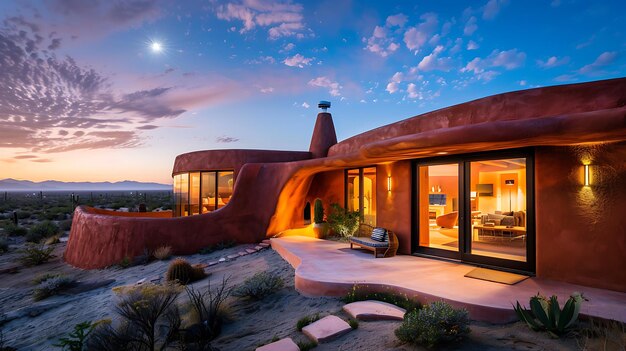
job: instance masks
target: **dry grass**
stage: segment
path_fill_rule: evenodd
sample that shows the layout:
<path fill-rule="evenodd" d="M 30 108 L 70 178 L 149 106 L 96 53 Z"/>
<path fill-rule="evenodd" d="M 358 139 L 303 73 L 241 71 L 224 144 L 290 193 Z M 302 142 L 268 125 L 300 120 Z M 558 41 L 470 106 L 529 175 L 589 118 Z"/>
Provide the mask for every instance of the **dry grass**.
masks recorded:
<path fill-rule="evenodd" d="M 160 260 L 164 260 L 169 259 L 172 255 L 172 250 L 171 246 L 161 246 L 154 250 L 153 255 L 155 259 Z"/>

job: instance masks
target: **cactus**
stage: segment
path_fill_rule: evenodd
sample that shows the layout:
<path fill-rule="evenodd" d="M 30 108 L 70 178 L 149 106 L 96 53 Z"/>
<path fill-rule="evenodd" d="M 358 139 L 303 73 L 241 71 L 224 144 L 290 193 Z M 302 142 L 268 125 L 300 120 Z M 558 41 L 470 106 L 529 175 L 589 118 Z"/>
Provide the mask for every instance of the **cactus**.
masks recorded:
<path fill-rule="evenodd" d="M 314 203 L 314 223 L 323 223 L 324 221 L 324 208 L 321 199 L 316 199 Z"/>
<path fill-rule="evenodd" d="M 514 307 L 515 312 L 520 320 L 525 322 L 532 330 L 539 331 L 544 330 L 554 337 L 559 337 L 569 332 L 577 320 L 581 305 L 583 300 L 586 300 L 582 294 L 574 292 L 570 297 L 561 310 L 556 296 L 554 295 L 548 299 L 538 294 L 530 298 L 530 310 L 527 310 L 518 303 Z"/>
<path fill-rule="evenodd" d="M 181 258 L 177 258 L 173 260 L 168 269 L 166 276 L 166 281 L 177 281 L 181 284 L 185 285 L 196 280 L 202 279 L 206 276 L 203 268 L 197 265 L 191 266 L 185 259 Z"/>

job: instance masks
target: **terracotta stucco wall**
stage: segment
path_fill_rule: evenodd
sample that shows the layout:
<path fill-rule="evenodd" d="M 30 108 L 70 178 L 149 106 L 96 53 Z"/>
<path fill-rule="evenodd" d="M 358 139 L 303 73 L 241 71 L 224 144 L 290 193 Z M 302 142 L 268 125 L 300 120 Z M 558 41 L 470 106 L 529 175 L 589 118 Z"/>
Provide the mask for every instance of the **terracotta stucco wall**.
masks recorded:
<path fill-rule="evenodd" d="M 590 146 L 554 147 L 536 148 L 536 221 L 537 243 L 537 276 L 546 278 L 619 291 L 626 291 L 626 142 L 610 144 Z M 590 187 L 583 187 L 583 162 L 590 162 L 592 182 Z"/>
<path fill-rule="evenodd" d="M 393 231 L 397 236 L 400 244 L 398 252 L 402 254 L 411 254 L 411 161 L 406 160 L 387 164 L 377 164 L 377 225 Z M 391 193 L 387 189 L 387 177 L 391 175 Z"/>
<path fill-rule="evenodd" d="M 311 205 L 311 219 L 313 219 L 313 211 L 315 199 L 320 198 L 323 203 L 326 215 L 330 214 L 331 204 L 336 203 L 343 207 L 344 207 L 344 171 L 340 170 L 327 172 L 319 173 L 315 175 L 305 201 L 302 205 L 302 210 L 307 200 Z"/>

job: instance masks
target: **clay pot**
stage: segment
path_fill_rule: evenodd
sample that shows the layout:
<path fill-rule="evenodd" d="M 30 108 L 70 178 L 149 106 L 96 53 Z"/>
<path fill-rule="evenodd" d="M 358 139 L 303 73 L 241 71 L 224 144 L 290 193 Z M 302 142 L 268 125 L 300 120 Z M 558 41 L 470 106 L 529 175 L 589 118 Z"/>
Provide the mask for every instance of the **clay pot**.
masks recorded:
<path fill-rule="evenodd" d="M 314 223 L 313 226 L 313 230 L 315 237 L 316 238 L 321 239 L 325 239 L 328 235 L 330 228 L 329 224 L 327 222 L 324 222 L 320 223 Z"/>

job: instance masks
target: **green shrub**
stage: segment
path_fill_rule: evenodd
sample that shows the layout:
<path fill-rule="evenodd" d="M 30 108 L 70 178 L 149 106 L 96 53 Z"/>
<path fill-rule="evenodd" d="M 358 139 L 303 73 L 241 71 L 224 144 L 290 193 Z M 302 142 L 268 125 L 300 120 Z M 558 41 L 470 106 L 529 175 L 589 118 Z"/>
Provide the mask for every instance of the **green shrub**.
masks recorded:
<path fill-rule="evenodd" d="M 170 258 L 172 254 L 172 250 L 171 246 L 166 246 L 164 245 L 159 247 L 152 252 L 152 255 L 155 259 L 160 260 L 166 260 Z"/>
<path fill-rule="evenodd" d="M 166 281 L 175 281 L 183 285 L 199 280 L 207 276 L 203 268 L 198 266 L 193 266 L 186 261 L 185 259 L 181 258 L 177 258 L 171 262 L 168 268 L 166 275 Z"/>
<path fill-rule="evenodd" d="M 455 309 L 450 305 L 442 301 L 438 301 L 426 306 L 419 310 L 415 310 L 406 314 L 401 325 L 395 332 L 396 336 L 403 342 L 422 345 L 430 348 L 447 343 L 460 341 L 468 335 L 470 331 L 469 326 L 469 317 L 468 312 L 464 309 Z"/>
<path fill-rule="evenodd" d="M 331 211 L 328 217 L 328 221 L 330 226 L 333 231 L 343 237 L 348 237 L 353 235 L 359 228 L 360 220 L 360 216 L 359 211 L 348 211 L 340 206 L 340 205 L 334 202 L 331 206 Z"/>
<path fill-rule="evenodd" d="M 296 329 L 301 332 L 303 328 L 312 323 L 320 319 L 320 315 L 319 314 L 315 314 L 315 315 L 306 316 L 299 319 L 296 324 Z"/>
<path fill-rule="evenodd" d="M 228 278 L 223 278 L 221 286 L 213 289 L 209 282 L 207 290 L 203 292 L 197 291 L 188 285 L 186 289 L 190 302 L 197 318 L 192 327 L 188 328 L 185 339 L 187 342 L 192 341 L 203 341 L 207 342 L 212 340 L 220 334 L 222 325 L 226 314 L 224 306 L 226 300 L 229 296 L 231 292 L 227 287 Z"/>
<path fill-rule="evenodd" d="M 316 199 L 314 203 L 314 223 L 323 223 L 324 221 L 324 209 L 323 204 L 321 199 Z"/>
<path fill-rule="evenodd" d="M 260 272 L 245 280 L 242 285 L 233 290 L 233 296 L 248 298 L 255 300 L 260 300 L 282 288 L 284 284 L 283 279 L 273 273 L 265 272 Z"/>
<path fill-rule="evenodd" d="M 582 303 L 585 299 L 582 294 L 574 292 L 570 297 L 561 310 L 559 305 L 557 296 L 554 295 L 548 299 L 538 294 L 530 298 L 530 311 L 523 308 L 518 301 L 514 308 L 519 319 L 527 324 L 532 330 L 539 331 L 547 331 L 551 336 L 558 337 L 570 332 L 574 328 Z"/>
<path fill-rule="evenodd" d="M 24 236 L 28 233 L 27 232 L 26 228 L 16 225 L 11 222 L 4 227 L 4 231 L 7 235 L 12 236 Z"/>
<path fill-rule="evenodd" d="M 52 346 L 62 348 L 62 350 L 75 351 L 83 351 L 85 344 L 86 340 L 89 335 L 98 324 L 93 324 L 89 321 L 75 324 L 73 332 L 69 333 L 67 337 L 61 337 L 58 343 Z"/>
<path fill-rule="evenodd" d="M 296 343 L 300 351 L 308 351 L 316 347 L 317 347 L 317 343 L 313 341 L 300 341 Z"/>
<path fill-rule="evenodd" d="M 46 247 L 42 244 L 28 244 L 25 248 L 19 251 L 21 255 L 19 259 L 22 263 L 28 266 L 33 266 L 42 264 L 50 260 L 54 256 L 51 252 L 55 249 L 52 247 Z"/>
<path fill-rule="evenodd" d="M 41 275 L 40 275 L 33 279 L 33 283 L 35 284 L 39 284 L 49 279 L 61 276 L 63 275 L 59 273 L 46 273 Z"/>
<path fill-rule="evenodd" d="M 60 230 L 58 226 L 54 223 L 50 221 L 46 221 L 39 223 L 30 228 L 29 232 L 26 236 L 26 240 L 30 242 L 38 242 L 45 238 L 51 237 L 55 235 L 59 234 Z"/>
<path fill-rule="evenodd" d="M 132 263 L 132 259 L 128 256 L 126 256 L 117 264 L 119 268 L 125 269 L 131 267 L 133 262 Z"/>
<path fill-rule="evenodd" d="M 406 310 L 406 313 L 419 309 L 421 305 L 418 301 L 411 299 L 405 294 L 399 294 L 394 292 L 388 288 L 383 289 L 387 291 L 372 291 L 367 285 L 354 285 L 352 289 L 342 300 L 346 303 L 350 303 L 360 301 L 373 300 L 380 301 L 392 304 L 402 308 Z"/>
<path fill-rule="evenodd" d="M 62 275 L 58 275 L 44 280 L 33 290 L 33 297 L 35 301 L 39 301 L 51 296 L 56 295 L 65 290 L 71 287 L 75 284 L 75 280 L 71 278 Z"/>
<path fill-rule="evenodd" d="M 355 319 L 349 319 L 348 323 L 353 330 L 356 329 L 358 329 L 359 325 L 359 321 Z"/>

